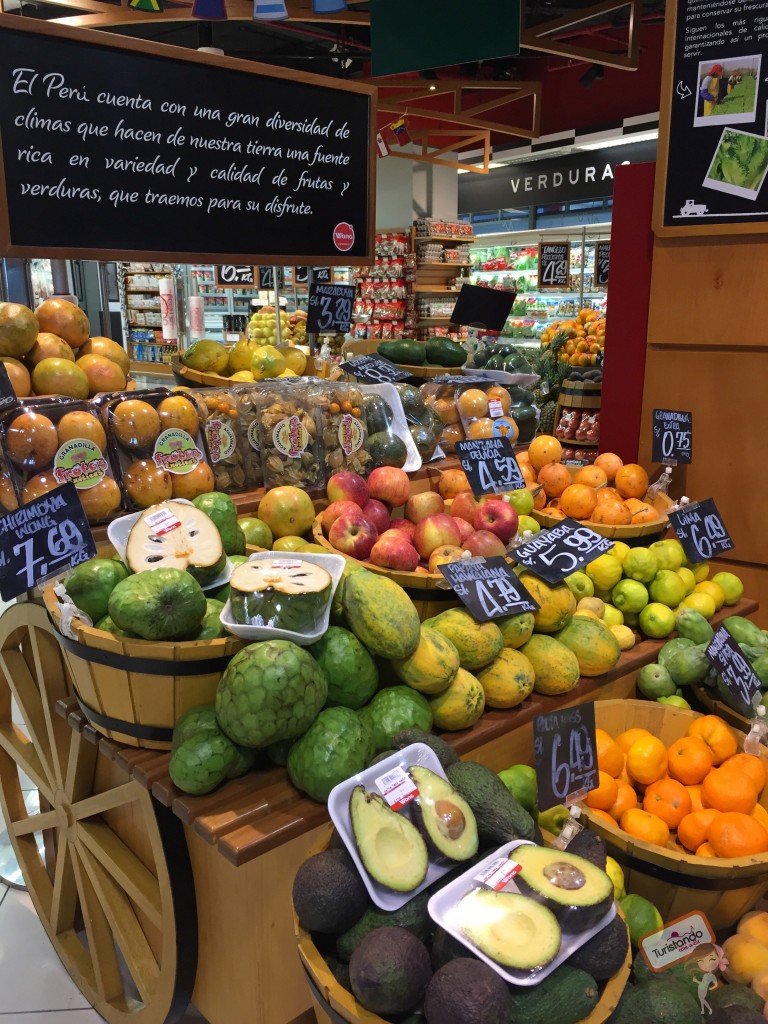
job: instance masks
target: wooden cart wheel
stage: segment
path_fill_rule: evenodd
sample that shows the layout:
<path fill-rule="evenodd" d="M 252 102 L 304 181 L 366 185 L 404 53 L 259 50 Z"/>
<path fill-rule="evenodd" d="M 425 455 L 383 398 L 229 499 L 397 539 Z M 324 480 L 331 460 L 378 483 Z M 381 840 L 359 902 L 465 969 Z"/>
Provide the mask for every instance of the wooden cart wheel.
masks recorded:
<path fill-rule="evenodd" d="M 89 1002 L 111 1024 L 157 1024 L 178 1019 L 190 1002 L 197 961 L 197 921 L 191 867 L 181 824 L 167 808 L 160 807 L 137 781 L 131 780 L 56 711 L 56 702 L 72 695 L 61 650 L 44 607 L 23 603 L 11 606 L 0 618 L 0 797 L 11 840 L 34 906 L 63 964 Z M 23 798 L 21 773 L 29 777 L 40 793 L 40 814 L 28 814 Z M 15 697 L 24 724 L 13 724 L 10 698 Z M 173 863 L 172 882 L 166 858 Z"/>

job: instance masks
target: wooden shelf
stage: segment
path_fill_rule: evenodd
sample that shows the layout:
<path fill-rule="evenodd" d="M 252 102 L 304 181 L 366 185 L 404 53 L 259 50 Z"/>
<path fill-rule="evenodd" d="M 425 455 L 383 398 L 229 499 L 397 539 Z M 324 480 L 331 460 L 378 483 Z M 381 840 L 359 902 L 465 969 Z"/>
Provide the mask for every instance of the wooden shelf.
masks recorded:
<path fill-rule="evenodd" d="M 415 242 L 426 241 L 456 242 L 462 244 L 469 244 L 476 241 L 476 236 L 433 235 L 429 236 L 419 235 L 414 235 Z"/>
<path fill-rule="evenodd" d="M 430 294 L 457 294 L 462 290 L 459 288 L 453 288 L 445 286 L 443 287 L 425 287 L 417 286 L 413 288 L 413 293 Z"/>
<path fill-rule="evenodd" d="M 470 267 L 472 263 L 438 262 L 434 263 L 428 262 L 423 262 L 421 263 L 417 263 L 417 271 L 421 268 L 426 267 L 433 268 L 437 267 L 445 269 Z"/>
<path fill-rule="evenodd" d="M 450 316 L 443 317 L 433 317 L 419 318 L 417 321 L 417 326 L 426 324 L 443 323 L 448 323 L 452 322 Z"/>

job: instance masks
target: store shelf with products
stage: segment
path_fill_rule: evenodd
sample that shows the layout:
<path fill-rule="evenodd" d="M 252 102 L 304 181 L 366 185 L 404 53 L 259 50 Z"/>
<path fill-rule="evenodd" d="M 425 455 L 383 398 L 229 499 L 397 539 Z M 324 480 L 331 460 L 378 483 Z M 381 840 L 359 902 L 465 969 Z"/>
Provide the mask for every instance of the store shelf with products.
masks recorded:
<path fill-rule="evenodd" d="M 118 283 L 121 309 L 125 330 L 125 339 L 132 362 L 144 364 L 169 364 L 172 354 L 178 350 L 178 344 L 163 339 L 162 326 L 162 305 L 160 297 L 160 278 L 165 277 L 178 278 L 178 268 L 168 264 L 130 262 L 118 264 Z"/>

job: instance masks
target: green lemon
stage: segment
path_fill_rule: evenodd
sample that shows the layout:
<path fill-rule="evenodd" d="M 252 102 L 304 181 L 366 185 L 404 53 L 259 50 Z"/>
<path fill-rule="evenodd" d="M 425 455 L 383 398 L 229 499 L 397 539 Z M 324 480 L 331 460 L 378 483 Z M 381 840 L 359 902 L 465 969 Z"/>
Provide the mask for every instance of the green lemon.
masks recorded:
<path fill-rule="evenodd" d="M 689 568 L 693 571 L 696 582 L 700 582 L 707 579 L 709 575 L 710 569 L 709 562 L 704 562 L 689 564 Z"/>
<path fill-rule="evenodd" d="M 665 667 L 657 663 L 652 663 L 642 667 L 639 673 L 637 681 L 637 687 L 640 693 L 648 699 L 654 700 L 660 697 L 668 697 L 674 695 L 676 686 L 671 676 Z"/>
<path fill-rule="evenodd" d="M 307 542 L 305 538 L 294 535 L 289 535 L 277 539 L 273 543 L 272 550 L 277 551 L 299 551 L 305 546 Z"/>
<path fill-rule="evenodd" d="M 683 564 L 684 553 L 681 542 L 671 539 L 656 542 L 651 545 L 650 549 L 656 556 L 658 560 L 660 569 L 677 571 Z"/>
<path fill-rule="evenodd" d="M 695 576 L 689 568 L 684 566 L 677 570 L 678 574 L 683 581 L 686 589 L 686 596 L 694 591 L 696 584 Z"/>
<path fill-rule="evenodd" d="M 645 585 L 633 579 L 623 579 L 617 583 L 612 592 L 612 603 L 623 612 L 638 613 L 646 606 L 649 600 L 649 595 Z"/>
<path fill-rule="evenodd" d="M 622 578 L 622 564 L 608 554 L 603 554 L 586 566 L 586 572 L 592 581 L 596 589 L 609 590 Z"/>
<path fill-rule="evenodd" d="M 602 618 L 606 625 L 610 626 L 617 625 L 621 625 L 625 624 L 625 617 L 621 610 L 611 604 L 605 604 L 604 610 Z"/>
<path fill-rule="evenodd" d="M 721 587 L 725 595 L 725 605 L 734 605 L 740 600 L 743 594 L 743 585 L 739 577 L 732 573 L 728 572 L 718 572 L 712 577 L 712 581 Z"/>
<path fill-rule="evenodd" d="M 623 870 L 616 860 L 609 856 L 606 859 L 606 865 L 605 870 L 613 883 L 614 891 L 614 899 L 619 900 L 626 895 L 625 888 L 625 879 Z"/>
<path fill-rule="evenodd" d="M 637 947 L 640 939 L 646 935 L 659 930 L 663 928 L 663 920 L 658 910 L 650 901 L 636 894 L 629 894 L 619 900 L 619 905 L 626 918 L 633 946 Z"/>
<path fill-rule="evenodd" d="M 691 706 L 683 697 L 673 694 L 674 695 L 658 697 L 657 702 L 667 705 L 689 710 L 691 710 Z"/>
<path fill-rule="evenodd" d="M 708 620 L 714 616 L 716 609 L 714 600 L 710 595 L 693 591 L 695 592 L 685 597 L 680 604 L 684 607 L 692 608 L 700 613 Z"/>
<path fill-rule="evenodd" d="M 529 516 L 534 508 L 534 496 L 532 492 L 525 488 L 507 492 L 504 497 L 508 497 L 510 503 L 518 513 L 519 516 Z"/>
<path fill-rule="evenodd" d="M 594 594 L 594 586 L 592 581 L 586 573 L 582 572 L 575 572 L 564 578 L 564 581 L 574 595 L 579 600 L 585 597 L 592 597 Z"/>
<path fill-rule="evenodd" d="M 675 607 L 686 597 L 684 582 L 676 571 L 664 569 L 658 572 L 651 583 L 649 589 L 651 598 L 655 601 L 663 604 L 670 608 Z"/>
<path fill-rule="evenodd" d="M 658 571 L 658 560 L 654 552 L 646 547 L 637 547 L 631 549 L 626 556 L 623 565 L 623 572 L 626 577 L 643 583 L 650 583 Z"/>
<path fill-rule="evenodd" d="M 623 565 L 626 556 L 631 549 L 628 545 L 622 542 L 616 542 L 613 546 L 607 553 L 617 560 Z"/>
<path fill-rule="evenodd" d="M 533 813 L 537 800 L 537 779 L 535 769 L 527 765 L 517 764 L 499 773 L 499 777 L 508 789 L 517 800 L 529 813 Z"/>
<path fill-rule="evenodd" d="M 661 639 L 666 638 L 675 629 L 675 615 L 666 604 L 658 602 L 650 602 L 639 614 L 639 627 L 645 635 L 652 638 Z"/>
<path fill-rule="evenodd" d="M 526 531 L 530 531 L 530 533 L 535 534 L 539 532 L 541 528 L 539 523 L 534 519 L 527 515 L 520 515 L 518 519 L 518 533 L 521 537 Z"/>

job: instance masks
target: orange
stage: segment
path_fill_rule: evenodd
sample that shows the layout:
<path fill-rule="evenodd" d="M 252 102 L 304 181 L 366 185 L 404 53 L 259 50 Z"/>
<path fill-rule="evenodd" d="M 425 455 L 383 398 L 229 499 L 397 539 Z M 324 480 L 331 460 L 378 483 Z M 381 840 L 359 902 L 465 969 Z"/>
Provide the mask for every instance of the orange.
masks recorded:
<path fill-rule="evenodd" d="M 751 814 L 768 832 L 768 812 L 761 804 L 757 804 Z"/>
<path fill-rule="evenodd" d="M 559 497 L 562 493 L 571 483 L 571 477 L 567 467 L 559 463 L 551 463 L 546 465 L 540 470 L 537 478 L 538 482 L 542 485 L 546 494 L 551 498 Z"/>
<path fill-rule="evenodd" d="M 535 438 L 528 447 L 528 458 L 531 465 L 537 472 L 545 465 L 561 461 L 562 453 L 562 447 L 558 439 L 550 435 L 542 434 Z"/>
<path fill-rule="evenodd" d="M 628 773 L 633 780 L 644 785 L 648 785 L 662 778 L 667 773 L 667 751 L 661 740 L 654 736 L 648 735 L 635 741 L 628 751 L 626 765 Z"/>
<path fill-rule="evenodd" d="M 686 815 L 678 825 L 677 834 L 678 840 L 687 850 L 695 852 L 706 841 L 709 828 L 712 823 L 721 813 L 715 809 L 705 809 L 692 812 Z"/>
<path fill-rule="evenodd" d="M 633 520 L 632 515 L 624 502 L 617 500 L 605 500 L 601 501 L 598 499 L 597 505 L 589 518 L 589 522 L 606 525 L 630 525 Z"/>
<path fill-rule="evenodd" d="M 617 744 L 626 755 L 629 751 L 630 747 L 634 744 L 636 740 L 653 735 L 648 730 L 635 727 L 622 732 L 616 739 Z"/>
<path fill-rule="evenodd" d="M 721 764 L 723 768 L 733 768 L 749 776 L 753 781 L 759 793 L 764 787 L 766 783 L 766 770 L 760 757 L 751 754 L 743 753 L 739 753 L 730 757 Z"/>
<path fill-rule="evenodd" d="M 649 482 L 648 474 L 641 465 L 629 463 L 619 468 L 615 475 L 615 486 L 623 498 L 643 498 L 648 488 Z"/>
<path fill-rule="evenodd" d="M 502 411 L 505 415 L 509 413 L 511 408 L 511 398 L 508 391 L 499 384 L 489 388 L 485 394 L 489 402 L 496 399 L 501 405 Z"/>
<path fill-rule="evenodd" d="M 708 834 L 708 841 L 717 857 L 731 858 L 749 856 L 768 852 L 768 832 L 750 815 L 737 812 L 728 812 L 720 815 L 712 822 Z"/>
<path fill-rule="evenodd" d="M 613 739 L 605 730 L 599 728 L 595 731 L 597 751 L 598 768 L 615 778 L 619 776 L 624 766 L 624 754 Z"/>
<path fill-rule="evenodd" d="M 713 756 L 713 762 L 716 766 L 736 754 L 737 750 L 736 740 L 729 726 L 716 715 L 705 715 L 692 722 L 687 731 L 687 735 L 699 737 L 709 746 Z"/>
<path fill-rule="evenodd" d="M 594 488 L 601 487 L 607 483 L 607 475 L 603 469 L 594 465 L 589 465 L 580 468 L 574 476 L 573 483 L 581 483 Z"/>
<path fill-rule="evenodd" d="M 618 822 L 626 810 L 637 808 L 637 795 L 632 786 L 626 783 L 619 782 L 617 798 L 609 810 L 609 814 Z"/>
<path fill-rule="evenodd" d="M 601 822 L 609 824 L 615 828 L 616 822 L 608 812 L 598 809 L 590 809 L 590 815 L 593 819 L 597 819 Z"/>
<path fill-rule="evenodd" d="M 691 810 L 691 802 L 690 797 L 682 783 L 670 778 L 665 778 L 653 783 L 647 788 L 643 800 L 643 808 L 650 813 L 659 817 L 672 829 L 676 828 L 682 820 Z"/>
<path fill-rule="evenodd" d="M 632 498 L 626 498 L 625 503 L 631 514 L 631 520 L 632 524 L 639 524 L 648 522 L 652 522 L 660 518 L 658 511 L 650 503 Z"/>
<path fill-rule="evenodd" d="M 669 828 L 663 820 L 655 815 L 640 809 L 630 809 L 625 811 L 620 820 L 620 827 L 628 834 L 649 843 L 665 846 L 669 839 Z"/>
<path fill-rule="evenodd" d="M 585 803 L 591 808 L 608 811 L 613 805 L 618 795 L 618 785 L 615 779 L 603 771 L 598 771 L 598 787 L 588 792 L 585 798 Z"/>
<path fill-rule="evenodd" d="M 575 484 L 571 483 L 560 495 L 560 505 L 565 515 L 578 520 L 588 519 L 597 505 L 597 497 L 594 489 L 583 484 Z"/>
<path fill-rule="evenodd" d="M 748 816 L 754 809 L 757 801 L 758 793 L 751 778 L 732 769 L 721 768 L 711 771 L 705 778 L 702 785 L 702 801 L 705 807 L 712 807 L 724 812 L 740 812 Z"/>
<path fill-rule="evenodd" d="M 714 850 L 708 841 L 699 846 L 695 852 L 697 856 L 708 858 L 712 858 L 716 857 Z"/>
<path fill-rule="evenodd" d="M 674 742 L 668 749 L 668 769 L 671 777 L 685 785 L 699 785 L 712 768 L 713 764 L 713 758 L 711 750 L 703 740 L 693 736 L 686 736 Z"/>
<path fill-rule="evenodd" d="M 686 786 L 691 798 L 692 811 L 696 811 L 704 809 L 702 801 L 702 795 L 701 791 L 702 787 L 700 785 Z"/>

